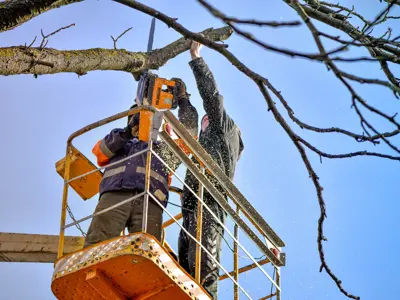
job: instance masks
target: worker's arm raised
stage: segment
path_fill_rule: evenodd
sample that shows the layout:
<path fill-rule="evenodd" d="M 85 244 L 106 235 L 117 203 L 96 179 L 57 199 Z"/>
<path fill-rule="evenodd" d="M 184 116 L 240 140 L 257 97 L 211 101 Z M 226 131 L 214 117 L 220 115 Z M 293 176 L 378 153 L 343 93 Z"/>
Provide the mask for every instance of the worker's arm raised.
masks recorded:
<path fill-rule="evenodd" d="M 226 113 L 224 107 L 224 100 L 223 96 L 219 92 L 216 82 L 213 75 L 208 66 L 204 60 L 199 53 L 202 46 L 200 43 L 193 41 L 190 51 L 192 59 L 189 63 L 190 67 L 192 68 L 200 95 L 203 100 L 203 105 L 209 120 L 211 126 L 216 127 L 214 126 L 220 127 L 223 129 L 228 129 L 224 127 L 229 126 L 229 118 Z"/>
<path fill-rule="evenodd" d="M 123 149 L 125 145 L 128 141 L 132 139 L 132 135 L 128 130 L 124 129 L 114 129 L 101 140 L 97 142 L 95 146 L 93 147 L 92 152 L 97 158 L 97 163 L 99 166 L 103 166 L 107 165 L 109 161 L 119 150 Z"/>

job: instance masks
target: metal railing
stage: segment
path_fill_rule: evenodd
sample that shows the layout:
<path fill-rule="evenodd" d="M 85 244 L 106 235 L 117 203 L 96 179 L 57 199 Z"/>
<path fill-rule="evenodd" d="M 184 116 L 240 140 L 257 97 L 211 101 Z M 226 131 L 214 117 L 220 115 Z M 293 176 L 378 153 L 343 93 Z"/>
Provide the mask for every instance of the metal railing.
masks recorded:
<path fill-rule="evenodd" d="M 199 183 L 199 190 L 196 194 L 163 159 L 154 151 L 151 136 L 148 142 L 148 147 L 141 151 L 114 163 L 72 178 L 69 177 L 71 160 L 72 141 L 77 137 L 91 130 L 114 121 L 145 110 L 153 115 L 157 110 L 150 106 L 141 106 L 109 117 L 89 125 L 72 134 L 68 139 L 65 162 L 64 183 L 60 227 L 58 257 L 63 256 L 65 229 L 78 224 L 95 216 L 142 197 L 144 202 L 143 209 L 142 232 L 147 232 L 147 218 L 148 200 L 152 199 L 169 215 L 170 219 L 163 223 L 162 245 L 172 251 L 172 249 L 166 241 L 165 228 L 176 223 L 196 244 L 195 281 L 200 284 L 201 264 L 201 249 L 226 273 L 219 277 L 219 281 L 230 278 L 234 285 L 234 299 L 239 299 L 239 289 L 249 299 L 253 299 L 239 283 L 239 274 L 256 268 L 260 270 L 263 274 L 275 287 L 275 292 L 260 299 L 269 299 L 275 297 L 280 300 L 281 296 L 280 279 L 280 267 L 285 264 L 285 255 L 276 256 L 268 244 L 279 251 L 285 244 L 224 173 L 211 157 L 180 123 L 170 111 L 163 111 L 164 120 L 171 125 L 178 137 L 182 139 L 195 157 L 200 166 L 199 168 L 185 153 L 169 135 L 165 130 L 160 133 L 161 139 L 181 162 L 195 177 Z M 145 184 L 143 192 L 108 208 L 70 223 L 66 225 L 66 216 L 68 205 L 68 195 L 69 183 L 99 170 L 104 169 L 139 155 L 143 155 L 147 155 L 145 171 Z M 198 202 L 197 209 L 197 221 L 196 236 L 191 235 L 179 222 L 183 214 L 173 216 L 169 210 L 160 203 L 150 190 L 150 181 L 151 161 L 154 157 L 161 161 L 164 165 L 196 198 Z M 202 229 L 202 216 L 205 208 L 213 218 L 234 241 L 233 272 L 228 272 L 222 265 L 201 243 Z M 234 234 L 230 232 L 227 227 L 215 214 L 203 200 L 204 191 L 208 192 L 234 222 Z M 239 241 L 239 230 L 240 228 L 267 258 L 257 261 Z M 205 171 L 210 172 L 236 206 L 234 210 L 222 194 L 205 175 Z M 241 249 L 254 264 L 239 268 L 239 249 Z M 276 281 L 261 267 L 267 263 L 271 263 L 276 274 Z M 264 243 L 240 215 L 241 212 L 256 229 L 261 236 L 265 238 Z M 178 188 L 170 188 L 170 192 L 182 193 Z"/>

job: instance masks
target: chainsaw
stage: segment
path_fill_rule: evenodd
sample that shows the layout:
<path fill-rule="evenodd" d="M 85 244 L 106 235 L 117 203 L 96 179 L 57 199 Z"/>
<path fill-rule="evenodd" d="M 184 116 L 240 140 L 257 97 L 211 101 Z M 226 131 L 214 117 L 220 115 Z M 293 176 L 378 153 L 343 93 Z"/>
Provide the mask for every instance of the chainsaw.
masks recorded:
<path fill-rule="evenodd" d="M 150 105 L 159 110 L 155 113 L 144 111 L 140 111 L 139 132 L 138 139 L 146 142 L 150 140 L 157 141 L 159 131 L 163 118 L 163 111 L 176 109 L 178 105 L 177 89 L 175 81 L 165 79 L 159 77 L 148 70 L 145 70 L 140 73 L 135 73 L 134 75 L 135 79 L 139 81 L 138 84 L 136 97 L 135 101 L 138 106 L 146 105 Z M 151 25 L 147 50 L 148 52 L 152 50 L 155 27 L 155 18 L 153 18 Z"/>

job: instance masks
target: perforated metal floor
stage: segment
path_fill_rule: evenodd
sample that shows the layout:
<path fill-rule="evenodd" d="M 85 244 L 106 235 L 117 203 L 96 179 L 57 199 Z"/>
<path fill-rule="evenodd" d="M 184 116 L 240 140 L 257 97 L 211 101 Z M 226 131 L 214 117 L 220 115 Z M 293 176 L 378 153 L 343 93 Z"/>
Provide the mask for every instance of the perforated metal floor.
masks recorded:
<path fill-rule="evenodd" d="M 56 261 L 52 282 L 52 290 L 57 299 L 73 300 L 82 299 L 100 300 L 107 299 L 130 299 L 141 300 L 148 299 L 155 300 L 168 299 L 179 300 L 188 299 L 207 300 L 211 298 L 179 265 L 152 236 L 140 233 L 116 238 L 65 256 Z M 111 291 L 115 288 L 116 294 Z M 98 276 L 93 276 L 96 271 Z"/>

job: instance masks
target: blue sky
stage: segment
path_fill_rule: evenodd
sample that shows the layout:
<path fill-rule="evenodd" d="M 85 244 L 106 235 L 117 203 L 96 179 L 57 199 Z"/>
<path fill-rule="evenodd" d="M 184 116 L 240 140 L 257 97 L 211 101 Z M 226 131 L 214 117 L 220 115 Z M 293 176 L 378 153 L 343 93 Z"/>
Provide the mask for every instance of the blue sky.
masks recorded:
<path fill-rule="evenodd" d="M 74 131 L 88 124 L 128 108 L 133 100 L 137 86 L 129 73 L 96 71 L 79 78 L 74 74 L 45 75 L 35 80 L 31 74 L 0 78 L 3 104 L 0 114 L 0 125 L 3 130 L 0 163 L 3 169 L 0 184 L 2 195 L 0 203 L 0 232 L 58 234 L 62 187 L 62 181 L 55 169 L 55 162 L 64 156 L 66 139 Z M 345 299 L 325 272 L 320 273 L 316 239 L 319 208 L 314 187 L 295 147 L 273 117 L 254 83 L 240 73 L 223 57 L 209 49 L 203 49 L 201 53 L 213 72 L 225 101 L 226 109 L 241 128 L 246 147 L 236 173 L 235 184 L 286 242 L 287 266 L 282 269 L 283 299 Z M 397 177 L 398 163 L 375 158 L 357 158 L 350 160 L 324 160 L 321 165 L 317 155 L 308 153 L 323 186 L 328 216 L 325 225 L 325 234 L 330 240 L 324 244 L 327 261 L 348 291 L 365 299 L 395 299 L 400 292 L 397 270 L 400 266 L 399 260 L 390 254 L 400 245 L 400 239 L 396 229 L 400 226 Z M 266 52 L 234 35 L 227 42 L 231 51 L 247 65 L 268 78 L 279 89 L 295 111 L 297 117 L 313 125 L 323 127 L 338 126 L 360 133 L 358 118 L 350 107 L 352 98 L 325 65 Z M 59 49 L 113 48 L 110 35 L 116 36 L 129 27 L 134 28 L 119 41 L 118 46 L 131 51 L 142 51 L 146 48 L 150 17 L 116 3 L 91 0 L 48 12 L 11 31 L 0 34 L 0 47 L 29 43 L 42 29 L 47 33 L 72 23 L 77 25 L 52 37 L 47 46 Z M 53 266 L 49 264 L 2 263 L 0 267 L 0 299 L 54 299 L 50 287 Z M 280 1 L 253 1 L 251 6 L 244 1 L 218 1 L 218 7 L 231 15 L 269 20 L 289 20 L 298 19 L 294 12 Z M 174 17 L 189 29 L 197 31 L 222 25 L 194 1 L 152 1 L 145 2 Z M 306 52 L 317 51 L 314 42 L 306 27 L 293 29 L 252 29 L 258 36 L 271 44 Z M 331 134 L 320 135 L 303 131 L 288 123 L 312 143 L 327 152 L 340 153 L 357 150 L 377 150 L 381 148 L 355 143 L 352 139 Z M 188 62 L 190 53 L 184 53 L 159 70 L 161 76 L 183 78 L 200 113 L 204 112 Z M 393 94 L 386 89 L 353 84 L 360 94 L 390 114 L 398 111 Z M 91 158 L 90 151 L 94 143 L 114 127 L 124 126 L 123 120 L 89 133 L 76 141 L 76 146 Z M 240 279 L 247 289 L 261 297 L 269 291 L 270 284 L 254 272 Z M 341 5 L 354 6 L 371 20 L 382 7 L 378 1 L 345 0 Z M 154 47 L 159 48 L 179 38 L 179 34 L 157 21 Z M 355 65 L 339 64 L 344 69 L 365 77 L 380 78 L 379 67 L 369 62 Z M 84 202 L 71 192 L 70 202 L 76 217 L 82 217 L 92 213 L 98 198 Z M 221 284 L 220 299 L 230 299 L 230 283 Z M 224 245 L 223 260 L 230 270 L 231 251 Z M 390 129 L 378 119 L 372 118 L 381 130 Z M 173 246 L 176 229 L 171 229 L 168 235 Z M 338 33 L 318 23 L 318 27 L 336 35 Z M 69 235 L 79 234 L 71 228 Z M 278 105 L 283 115 L 287 117 L 282 107 Z M 251 263 L 243 259 L 241 265 Z M 399 26 L 392 22 L 393 29 Z M 367 54 L 360 50 L 356 54 Z M 335 44 L 326 43 L 328 48 Z"/>

